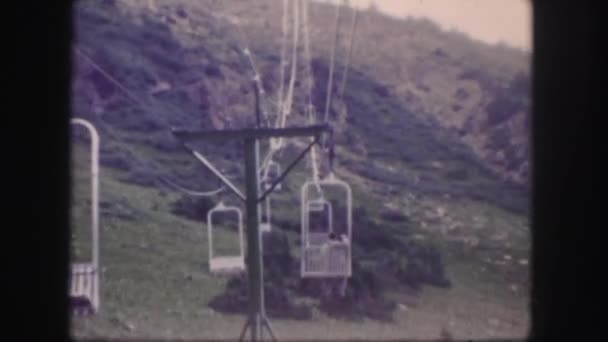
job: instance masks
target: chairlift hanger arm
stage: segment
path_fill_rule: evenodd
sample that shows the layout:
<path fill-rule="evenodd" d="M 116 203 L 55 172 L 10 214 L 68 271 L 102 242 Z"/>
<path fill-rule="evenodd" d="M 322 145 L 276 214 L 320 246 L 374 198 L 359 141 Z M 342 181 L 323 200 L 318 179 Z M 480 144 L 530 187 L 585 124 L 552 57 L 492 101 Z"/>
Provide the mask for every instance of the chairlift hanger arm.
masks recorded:
<path fill-rule="evenodd" d="M 312 125 L 314 126 L 297 127 L 278 129 L 248 129 L 234 130 L 212 131 L 198 131 L 172 130 L 173 134 L 178 138 L 184 140 L 205 140 L 210 139 L 224 141 L 228 139 L 242 138 L 247 139 L 256 139 L 268 137 L 276 137 L 280 136 L 287 137 L 313 136 L 314 140 L 304 150 L 287 168 L 263 195 L 257 201 L 262 202 L 267 195 L 273 191 L 274 189 L 309 151 L 313 146 L 319 142 L 321 132 L 328 131 L 331 137 L 333 131 L 329 125 Z M 213 173 L 234 193 L 242 200 L 246 202 L 246 198 L 240 190 L 225 177 L 208 161 L 196 151 L 183 142 L 183 146 L 199 160 L 207 169 Z"/>
<path fill-rule="evenodd" d="M 191 148 L 186 144 L 184 142 L 183 146 L 198 160 L 210 171 L 219 178 L 221 182 L 227 186 L 234 194 L 242 200 L 246 201 L 245 195 L 228 179 L 218 170 L 205 158 L 199 153 L 195 150 Z"/>
<path fill-rule="evenodd" d="M 165 177 L 159 177 L 159 179 L 174 189 L 194 197 L 209 197 L 220 193 L 225 190 L 225 186 L 222 184 L 218 189 L 207 191 L 200 191 L 188 189 L 176 183 Z"/>
<path fill-rule="evenodd" d="M 196 151 L 192 151 L 193 155 L 200 161 L 212 172 L 236 195 L 241 199 L 241 200 L 246 201 L 246 197 L 245 196 L 230 180 L 225 177 L 211 164 L 204 158 L 201 158 L 201 155 Z"/>
<path fill-rule="evenodd" d="M 317 134 L 313 140 L 298 156 L 286 169 L 271 185 L 269 189 L 264 192 L 262 196 L 257 200 L 262 202 L 287 175 L 297 164 L 301 160 L 302 160 L 315 144 L 319 143 L 320 138 Z"/>

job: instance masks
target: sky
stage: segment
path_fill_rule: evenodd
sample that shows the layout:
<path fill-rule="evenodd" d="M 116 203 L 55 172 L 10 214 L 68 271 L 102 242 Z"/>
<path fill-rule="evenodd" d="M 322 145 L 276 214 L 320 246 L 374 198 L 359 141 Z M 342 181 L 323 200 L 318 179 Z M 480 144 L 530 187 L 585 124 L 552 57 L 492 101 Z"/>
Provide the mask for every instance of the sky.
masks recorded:
<path fill-rule="evenodd" d="M 402 18 L 406 16 L 424 17 L 433 20 L 446 30 L 452 29 L 466 33 L 471 37 L 493 44 L 501 42 L 507 45 L 530 51 L 532 31 L 531 0 L 351 0 L 352 3 L 361 8 L 367 8 L 372 1 L 376 4 L 380 11 L 390 15 Z M 329 2 L 337 2 L 340 0 L 323 0 Z"/>

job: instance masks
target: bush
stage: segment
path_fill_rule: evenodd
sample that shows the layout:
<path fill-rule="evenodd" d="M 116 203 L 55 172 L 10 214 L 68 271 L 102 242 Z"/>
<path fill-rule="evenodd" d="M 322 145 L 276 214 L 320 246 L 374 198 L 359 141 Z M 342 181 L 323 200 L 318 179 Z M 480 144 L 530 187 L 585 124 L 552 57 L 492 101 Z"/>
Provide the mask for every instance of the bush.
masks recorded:
<path fill-rule="evenodd" d="M 157 178 L 153 171 L 141 166 L 138 166 L 130 171 L 126 176 L 121 178 L 120 181 L 126 182 L 141 186 L 150 187 L 157 187 Z"/>
<path fill-rule="evenodd" d="M 445 177 L 449 180 L 462 181 L 469 179 L 469 175 L 466 169 L 462 168 L 457 169 L 451 170 L 445 173 Z"/>
<path fill-rule="evenodd" d="M 445 268 L 441 256 L 436 248 L 419 244 L 410 243 L 407 249 L 408 261 L 404 269 L 399 270 L 398 276 L 402 282 L 413 288 L 418 288 L 423 284 L 427 284 L 442 287 L 450 287 L 451 283 L 445 274 Z"/>
<path fill-rule="evenodd" d="M 312 311 L 310 307 L 295 303 L 293 299 L 294 280 L 298 275 L 293 271 L 297 269 L 297 261 L 291 256 L 289 243 L 287 237 L 284 233 L 274 231 L 264 234 L 263 240 L 264 252 L 263 256 L 264 262 L 264 292 L 267 313 L 269 317 L 274 318 L 304 320 L 312 318 Z M 209 306 L 217 311 L 225 313 L 239 313 L 244 314 L 248 312 L 247 283 L 244 274 L 231 278 L 227 283 L 225 292 L 215 297 L 210 301 Z"/>
<path fill-rule="evenodd" d="M 263 241 L 264 251 L 264 270 L 267 311 L 270 316 L 277 318 L 308 319 L 312 318 L 312 307 L 294 303 L 295 297 L 308 297 L 320 299 L 319 309 L 329 316 L 342 319 L 358 320 L 367 318 L 384 321 L 391 321 L 397 303 L 384 297 L 386 292 L 404 285 L 413 288 L 419 288 L 426 284 L 438 286 L 449 286 L 450 284 L 445 275 L 442 257 L 434 246 L 411 240 L 406 243 L 395 237 L 371 220 L 364 208 L 357 208 L 352 215 L 358 223 L 353 242 L 353 275 L 349 278 L 344 298 L 336 294 L 330 295 L 323 288 L 335 280 L 315 278 L 300 278 L 299 269 L 299 261 L 291 255 L 291 249 L 286 234 L 279 231 L 264 234 Z M 246 281 L 242 274 L 228 281 L 225 292 L 212 299 L 210 305 L 213 309 L 226 313 L 246 313 L 248 306 Z M 334 204 L 336 212 L 344 209 Z M 295 228 L 295 223 L 289 223 Z M 288 226 L 285 222 L 282 226 Z"/>
<path fill-rule="evenodd" d="M 108 148 L 105 144 L 101 144 L 100 151 L 99 161 L 100 165 L 105 166 L 123 171 L 130 171 L 134 167 L 133 163 L 134 163 L 133 159 L 130 153 L 114 145 Z"/>
<path fill-rule="evenodd" d="M 352 303 L 345 303 L 343 299 L 336 302 L 331 299 L 321 306 L 335 316 L 357 318 L 364 317 L 382 320 L 389 319 L 395 304 L 384 298 L 383 293 L 388 290 L 397 288 L 402 285 L 415 288 L 419 288 L 426 284 L 445 287 L 451 285 L 446 276 L 442 258 L 436 247 L 432 245 L 425 245 L 418 241 L 411 240 L 404 242 L 388 232 L 382 227 L 371 221 L 364 209 L 359 209 L 354 211 L 354 219 L 358 222 L 357 231 L 353 238 L 353 275 L 349 282 L 346 298 L 351 298 Z M 309 284 L 305 292 L 309 294 L 319 295 L 318 290 Z"/>
<path fill-rule="evenodd" d="M 409 222 L 409 218 L 401 213 L 393 210 L 384 210 L 380 215 L 381 218 L 386 221 L 393 222 Z"/>
<path fill-rule="evenodd" d="M 211 198 L 205 197 L 196 197 L 188 196 L 184 195 L 172 204 L 171 211 L 173 214 L 197 221 L 207 221 L 207 212 L 215 206 L 215 205 Z"/>
<path fill-rule="evenodd" d="M 512 99 L 506 94 L 501 94 L 495 98 L 486 106 L 485 110 L 487 113 L 487 123 L 491 126 L 495 126 L 508 120 L 518 112 L 518 111 L 523 110 L 522 106 L 517 102 Z"/>
<path fill-rule="evenodd" d="M 214 78 L 218 78 L 223 80 L 224 78 L 223 71 L 222 73 L 221 69 L 215 64 L 210 63 L 205 66 L 204 71 L 207 76 Z"/>

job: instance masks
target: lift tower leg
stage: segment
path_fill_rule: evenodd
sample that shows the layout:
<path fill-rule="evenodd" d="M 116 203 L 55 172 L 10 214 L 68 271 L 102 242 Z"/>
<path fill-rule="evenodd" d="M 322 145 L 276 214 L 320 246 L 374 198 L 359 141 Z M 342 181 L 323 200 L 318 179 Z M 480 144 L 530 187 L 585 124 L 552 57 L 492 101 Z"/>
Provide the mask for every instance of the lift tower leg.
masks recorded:
<path fill-rule="evenodd" d="M 321 134 L 325 132 L 331 134 L 331 128 L 326 125 L 313 125 L 304 127 L 291 127 L 279 129 L 265 128 L 213 131 L 195 131 L 173 130 L 173 135 L 183 141 L 198 141 L 203 140 L 226 141 L 240 140 L 244 142 L 246 191 L 244 197 L 240 192 L 230 181 L 218 173 L 217 169 L 206 163 L 203 164 L 214 173 L 241 199 L 245 201 L 246 209 L 247 237 L 247 268 L 248 280 L 249 314 L 240 334 L 239 341 L 243 341 L 249 328 L 250 334 L 250 340 L 256 342 L 262 340 L 264 328 L 273 341 L 277 341 L 265 311 L 263 280 L 263 265 L 261 251 L 261 238 L 259 231 L 258 208 L 259 204 L 310 150 L 314 144 L 318 143 Z M 281 137 L 285 138 L 296 137 L 312 137 L 316 139 L 298 156 L 261 196 L 258 194 L 259 176 L 258 171 L 259 163 L 258 148 L 259 140 L 264 139 Z M 256 86 L 256 116 L 259 116 L 259 90 Z M 183 145 L 192 151 L 193 155 L 197 157 L 196 153 L 185 144 Z"/>

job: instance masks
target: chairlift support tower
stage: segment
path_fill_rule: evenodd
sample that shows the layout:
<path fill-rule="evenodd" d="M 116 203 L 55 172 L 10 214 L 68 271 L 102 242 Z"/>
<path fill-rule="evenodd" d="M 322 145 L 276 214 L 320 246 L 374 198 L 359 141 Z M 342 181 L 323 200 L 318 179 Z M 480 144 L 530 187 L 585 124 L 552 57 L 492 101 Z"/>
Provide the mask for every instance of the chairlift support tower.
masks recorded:
<path fill-rule="evenodd" d="M 250 332 L 250 340 L 255 342 L 263 340 L 263 328 L 266 328 L 272 339 L 277 341 L 265 311 L 263 280 L 263 265 L 261 251 L 261 236 L 259 228 L 259 205 L 275 188 L 320 139 L 323 133 L 332 133 L 331 129 L 327 124 L 301 127 L 277 128 L 261 128 L 226 130 L 200 131 L 172 130 L 173 135 L 185 143 L 195 141 L 215 141 L 224 142 L 238 140 L 244 141 L 244 154 L 246 190 L 244 195 L 226 178 L 214 168 L 207 164 L 204 165 L 219 178 L 234 193 L 246 203 L 247 259 L 246 263 L 248 276 L 249 316 L 241 332 L 239 340 L 243 341 L 248 328 Z M 258 192 L 259 188 L 259 140 L 273 138 L 293 138 L 295 137 L 314 137 L 313 141 L 298 156 L 260 196 Z M 260 118 L 259 88 L 255 83 L 255 103 L 256 117 Z"/>

